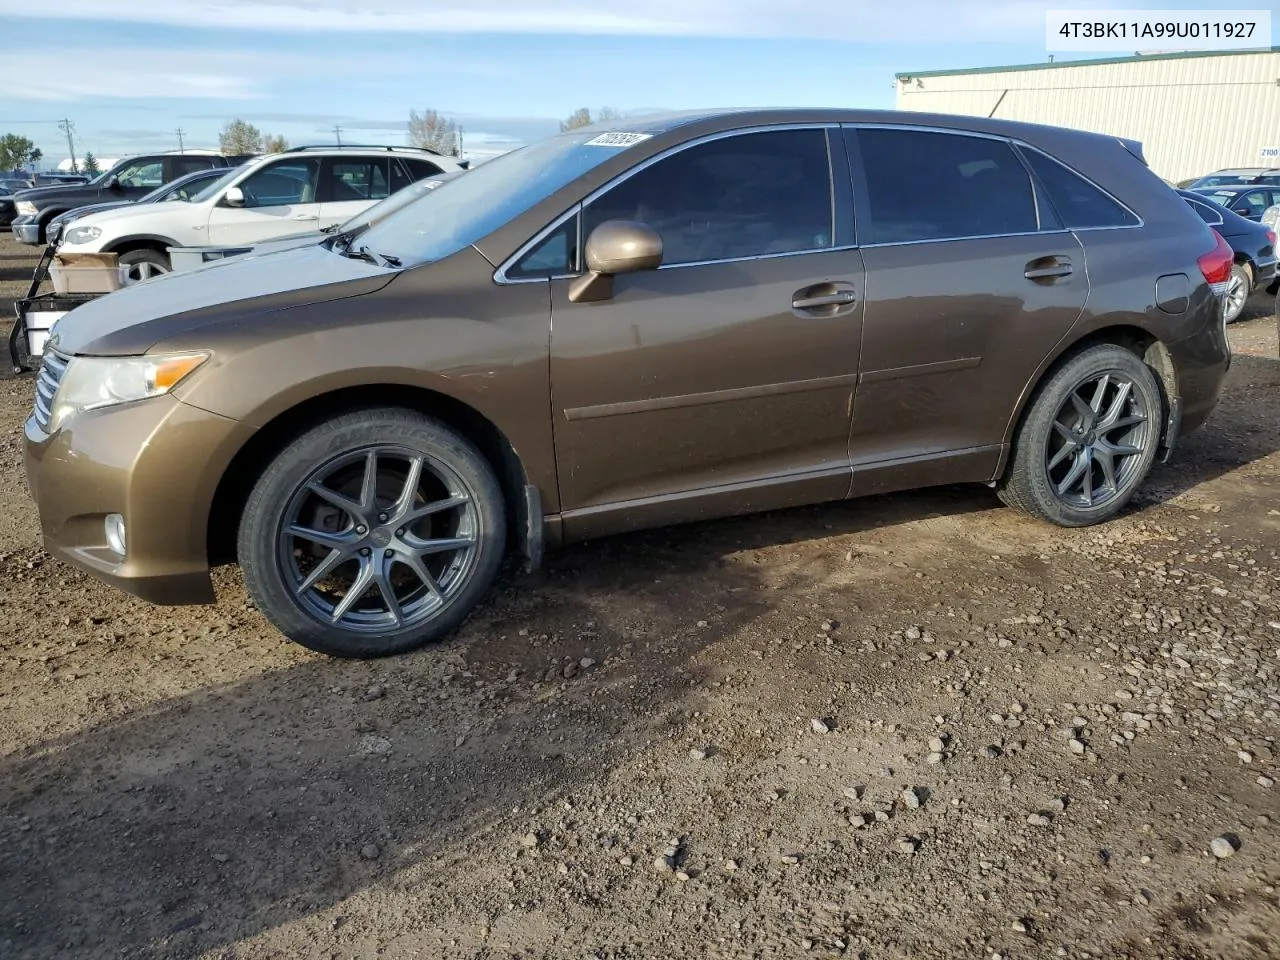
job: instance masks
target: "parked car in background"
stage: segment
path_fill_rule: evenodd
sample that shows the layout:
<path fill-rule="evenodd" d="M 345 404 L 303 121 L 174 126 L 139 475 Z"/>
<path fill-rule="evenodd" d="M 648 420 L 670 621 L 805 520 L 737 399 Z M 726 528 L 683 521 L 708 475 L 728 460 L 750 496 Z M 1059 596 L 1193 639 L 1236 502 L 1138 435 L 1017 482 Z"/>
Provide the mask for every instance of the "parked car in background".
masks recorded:
<path fill-rule="evenodd" d="M 194 172 L 170 182 L 135 200 L 120 200 L 78 207 L 52 218 L 46 226 L 47 242 L 58 244 L 69 225 L 85 217 L 108 210 L 144 204 L 173 201 L 188 201 L 206 185 L 225 175 L 225 168 L 211 168 Z"/>
<path fill-rule="evenodd" d="M 1208 201 L 1255 222 L 1260 222 L 1267 208 L 1280 203 L 1280 184 L 1275 187 L 1238 186 L 1229 186 L 1190 188 L 1197 194 Z"/>
<path fill-rule="evenodd" d="M 18 215 L 13 224 L 13 231 L 18 241 L 29 244 L 47 243 L 46 226 L 54 217 L 77 207 L 99 202 L 138 199 L 156 188 L 197 170 L 233 167 L 243 162 L 246 157 L 230 157 L 210 152 L 189 151 L 182 153 L 155 154 L 124 159 L 88 183 L 70 183 L 33 188 L 14 195 Z"/>
<path fill-rule="evenodd" d="M 1215 229 L 1230 245 L 1235 255 L 1231 275 L 1224 298 L 1224 318 L 1227 323 L 1235 322 L 1241 315 L 1249 297 L 1260 289 L 1274 295 L 1280 290 L 1280 282 L 1277 278 L 1277 232 L 1272 228 L 1245 218 L 1224 207 L 1207 201 L 1200 192 L 1184 190 L 1178 192 L 1204 222 Z"/>
<path fill-rule="evenodd" d="M 0 180 L 0 227 L 9 225 L 16 216 L 15 206 L 12 195 L 17 191 L 27 189 L 26 185 L 14 186 L 22 181 Z"/>
<path fill-rule="evenodd" d="M 462 175 L 463 170 L 434 176 L 408 185 L 341 224 L 330 226 L 303 234 L 295 234 L 271 238 L 247 247 L 212 248 L 189 248 L 202 250 L 206 255 L 215 254 L 218 260 L 228 262 L 245 257 L 269 254 L 327 241 L 343 245 L 351 243 L 366 229 L 402 207 L 414 202 L 451 180 Z M 175 254 L 174 270 L 179 269 Z"/>
<path fill-rule="evenodd" d="M 341 224 L 411 182 L 462 169 L 454 159 L 416 147 L 303 147 L 255 158 L 210 184 L 184 204 L 153 204 L 114 210 L 86 217 L 64 235 L 61 248 L 66 253 L 115 252 L 123 266 L 147 265 L 152 274 L 171 271 L 168 248 L 201 245 L 226 246 L 250 245 L 267 239 L 307 233 Z"/>
<path fill-rule="evenodd" d="M 1204 187 L 1231 186 L 1241 185 L 1280 186 L 1280 167 L 1257 167 L 1255 168 L 1233 168 L 1220 170 L 1204 176 L 1195 178 L 1178 185 L 1193 189 Z"/>
<path fill-rule="evenodd" d="M 353 244 L 314 244 L 140 283 L 72 310 L 54 326 L 25 432 L 27 473 L 49 552 L 118 587 L 160 603 L 213 602 L 209 565 L 237 557 L 256 607 L 290 638 L 327 654 L 363 657 L 405 652 L 457 626 L 487 592 L 510 545 L 536 565 L 544 547 L 632 529 L 937 484 L 989 483 L 1009 505 L 1063 527 L 1102 523 L 1124 508 L 1155 462 L 1211 415 L 1231 360 L 1220 301 L 1230 275 L 1232 249 L 1144 164 L 1140 145 L 1113 137 L 993 119 L 871 111 L 772 110 L 650 116 L 561 134 L 491 160 L 366 229 Z M 256 176 L 324 185 L 327 166 L 368 160 L 335 155 L 302 170 L 305 152 L 257 163 L 213 192 L 245 201 Z"/>

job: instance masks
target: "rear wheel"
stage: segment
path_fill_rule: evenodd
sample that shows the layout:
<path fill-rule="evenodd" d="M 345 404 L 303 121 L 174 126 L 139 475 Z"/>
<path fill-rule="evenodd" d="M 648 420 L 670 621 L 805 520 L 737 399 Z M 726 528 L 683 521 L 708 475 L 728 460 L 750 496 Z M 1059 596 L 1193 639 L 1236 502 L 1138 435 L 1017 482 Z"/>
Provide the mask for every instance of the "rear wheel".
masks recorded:
<path fill-rule="evenodd" d="M 294 440 L 272 462 L 251 492 L 239 527 L 238 555 L 249 590 L 261 610 L 287 637 L 314 650 L 340 657 L 375 657 L 404 652 L 437 640 L 460 623 L 490 588 L 502 558 L 506 532 L 502 492 L 488 462 L 469 442 L 433 419 L 413 411 L 390 408 L 352 412 L 317 426 Z"/>
<path fill-rule="evenodd" d="M 169 257 L 162 252 L 150 249 L 138 249 L 119 255 L 118 261 L 121 266 L 127 267 L 127 283 L 131 284 L 143 281 L 152 277 L 169 273 L 172 269 Z"/>
<path fill-rule="evenodd" d="M 1224 321 L 1229 324 L 1236 321 L 1242 314 L 1252 289 L 1252 271 L 1246 264 L 1235 264 L 1232 268 L 1224 300 Z"/>
<path fill-rule="evenodd" d="M 1159 446 L 1164 403 L 1154 372 L 1133 352 L 1109 343 L 1086 348 L 1063 364 L 1038 390 L 1015 440 L 1009 467 L 998 493 L 1009 506 L 1064 527 L 1086 526 L 1110 519 L 1124 507 L 1150 470 Z"/>

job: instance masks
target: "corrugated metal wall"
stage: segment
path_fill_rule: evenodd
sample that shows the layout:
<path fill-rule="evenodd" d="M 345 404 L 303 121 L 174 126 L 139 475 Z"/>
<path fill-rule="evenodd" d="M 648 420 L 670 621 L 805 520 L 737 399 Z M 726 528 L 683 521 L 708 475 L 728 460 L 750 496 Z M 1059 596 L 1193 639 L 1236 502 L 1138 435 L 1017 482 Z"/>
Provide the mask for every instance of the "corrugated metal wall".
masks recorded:
<path fill-rule="evenodd" d="M 1280 145 L 1280 51 L 1141 60 L 1074 66 L 1064 64 L 1042 69 L 898 77 L 897 109 L 995 117 L 1065 126 L 1123 136 L 1141 141 L 1149 164 L 1160 176 L 1176 181 L 1226 166 L 1261 166 L 1260 148 Z"/>

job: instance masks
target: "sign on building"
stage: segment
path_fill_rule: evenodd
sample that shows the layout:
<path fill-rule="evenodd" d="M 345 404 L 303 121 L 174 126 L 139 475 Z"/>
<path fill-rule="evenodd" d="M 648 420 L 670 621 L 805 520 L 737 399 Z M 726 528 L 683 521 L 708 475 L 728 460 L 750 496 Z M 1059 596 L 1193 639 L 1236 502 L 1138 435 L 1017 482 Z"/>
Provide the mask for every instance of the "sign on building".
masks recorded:
<path fill-rule="evenodd" d="M 1280 146 L 1263 146 L 1260 150 L 1259 156 L 1262 161 L 1280 162 Z"/>

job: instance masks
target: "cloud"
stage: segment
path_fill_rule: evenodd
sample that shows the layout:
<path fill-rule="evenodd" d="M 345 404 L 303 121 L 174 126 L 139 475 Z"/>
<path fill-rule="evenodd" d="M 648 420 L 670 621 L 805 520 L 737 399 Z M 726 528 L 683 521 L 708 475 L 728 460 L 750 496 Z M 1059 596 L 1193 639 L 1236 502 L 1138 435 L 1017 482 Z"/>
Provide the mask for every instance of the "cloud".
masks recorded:
<path fill-rule="evenodd" d="M 427 5 L 419 0 L 211 0 L 159 3 L 122 0 L 105 6 L 97 0 L 62 0 L 35 8 L 41 18 L 129 21 L 200 28 L 301 33 L 314 32 L 418 32 L 432 34 L 583 34 L 747 38 L 816 38 L 868 43 L 939 40 L 1002 41 L 1043 34 L 1045 12 L 1062 4 L 1037 0 L 917 0 L 908 8 L 879 0 L 659 0 L 607 9 L 597 0 L 438 0 Z M 1107 8 L 1107 0 L 1073 0 L 1073 8 Z M 1128 7 L 1154 6 L 1153 0 L 1127 0 Z"/>
<path fill-rule="evenodd" d="M 133 99 L 207 99 L 223 101 L 251 100 L 263 95 L 260 78 L 259 58 L 237 52 L 88 48 L 58 50 L 59 62 L 77 65 L 74 69 L 51 69 L 48 53 L 7 52 L 4 61 L 8 80 L 6 95 L 16 100 L 64 101 L 92 98 Z"/>

